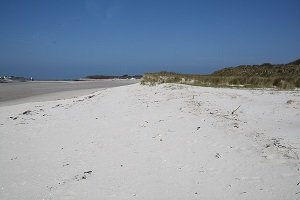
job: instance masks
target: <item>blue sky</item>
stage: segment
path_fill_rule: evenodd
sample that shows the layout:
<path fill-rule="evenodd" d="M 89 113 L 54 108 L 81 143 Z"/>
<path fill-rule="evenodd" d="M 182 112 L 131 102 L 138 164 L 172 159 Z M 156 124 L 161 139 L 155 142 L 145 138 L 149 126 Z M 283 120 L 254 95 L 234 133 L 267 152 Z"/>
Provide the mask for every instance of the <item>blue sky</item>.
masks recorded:
<path fill-rule="evenodd" d="M 180 1 L 174 0 L 63 0 L 0 0 L 0 75 L 32 76 L 43 79 L 66 78 L 75 78 L 93 74 L 140 74 L 150 71 L 170 71 L 186 73 L 208 73 L 223 67 L 244 64 L 260 64 L 265 62 L 278 63 L 285 63 L 300 58 L 300 0 L 184 0 Z"/>

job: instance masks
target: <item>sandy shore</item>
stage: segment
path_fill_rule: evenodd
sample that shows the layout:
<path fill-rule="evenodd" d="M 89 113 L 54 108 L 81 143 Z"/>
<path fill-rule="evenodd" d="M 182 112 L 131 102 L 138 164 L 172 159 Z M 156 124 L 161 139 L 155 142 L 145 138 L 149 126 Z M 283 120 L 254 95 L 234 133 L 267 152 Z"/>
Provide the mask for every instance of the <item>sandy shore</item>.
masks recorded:
<path fill-rule="evenodd" d="M 110 79 L 108 80 L 102 80 L 80 81 L 40 81 L 26 82 L 8 83 L 4 83 L 0 84 L 0 106 L 9 105 L 13 105 L 27 102 L 46 101 L 70 98 L 78 96 L 86 95 L 96 91 L 100 88 L 107 88 L 121 86 L 136 83 L 140 80 L 114 80 Z"/>
<path fill-rule="evenodd" d="M 300 136 L 300 93 L 288 91 L 245 90 L 195 87 L 191 86 L 166 84 L 152 87 L 136 84 L 127 86 L 106 89 L 84 96 L 71 99 L 47 102 L 40 102 L 0 107 L 0 199 L 52 199 L 85 199 L 89 200 L 110 199 L 248 199 L 280 200 L 285 199 L 300 199 L 300 174 L 299 170 Z"/>

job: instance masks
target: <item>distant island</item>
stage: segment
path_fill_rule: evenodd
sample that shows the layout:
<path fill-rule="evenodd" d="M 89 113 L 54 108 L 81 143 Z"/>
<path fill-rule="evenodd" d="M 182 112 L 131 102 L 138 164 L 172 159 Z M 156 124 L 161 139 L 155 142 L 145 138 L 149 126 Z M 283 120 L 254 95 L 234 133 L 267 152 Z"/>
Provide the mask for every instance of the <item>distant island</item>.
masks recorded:
<path fill-rule="evenodd" d="M 141 79 L 142 77 L 142 75 L 126 75 L 128 74 L 120 76 L 108 75 L 94 75 L 88 76 L 85 78 L 90 79 Z"/>
<path fill-rule="evenodd" d="M 267 88 L 290 89 L 300 88 L 300 59 L 294 61 L 287 64 L 276 64 L 266 63 L 259 65 L 240 65 L 240 66 L 224 68 L 216 71 L 211 74 L 207 75 L 185 74 L 180 74 L 172 72 L 165 72 L 145 73 L 141 82 L 143 84 L 149 84 L 151 85 L 163 83 L 176 83 L 193 85 L 200 86 L 223 87 L 235 87 L 258 88 Z"/>

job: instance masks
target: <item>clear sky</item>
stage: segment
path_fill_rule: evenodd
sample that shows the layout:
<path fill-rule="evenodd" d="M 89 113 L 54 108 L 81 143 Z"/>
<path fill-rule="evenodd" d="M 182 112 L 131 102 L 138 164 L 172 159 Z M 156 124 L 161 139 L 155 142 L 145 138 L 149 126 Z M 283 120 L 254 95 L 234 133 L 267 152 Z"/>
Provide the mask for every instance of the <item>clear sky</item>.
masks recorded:
<path fill-rule="evenodd" d="M 300 0 L 149 0 L 16 0 L 0 0 L 0 75 L 31 76 L 44 79 L 49 78 L 73 78 L 96 74 L 110 74 L 114 75 L 131 74 L 140 74 L 150 71 L 170 71 L 186 73 L 208 73 L 223 67 L 244 64 L 260 64 L 265 62 L 278 63 L 285 63 L 300 58 Z"/>

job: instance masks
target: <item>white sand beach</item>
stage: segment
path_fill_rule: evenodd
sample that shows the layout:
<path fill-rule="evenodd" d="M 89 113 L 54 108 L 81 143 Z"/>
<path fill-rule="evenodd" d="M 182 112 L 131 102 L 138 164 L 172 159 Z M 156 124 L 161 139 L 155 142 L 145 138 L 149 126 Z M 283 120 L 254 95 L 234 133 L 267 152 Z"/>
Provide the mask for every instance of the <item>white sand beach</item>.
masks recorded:
<path fill-rule="evenodd" d="M 106 199 L 150 199 L 162 200 L 203 199 L 207 200 L 222 199 L 260 199 L 269 200 L 300 199 L 300 91 L 255 90 L 220 88 L 210 88 L 170 84 L 164 84 L 152 87 L 134 84 L 132 85 L 103 89 L 85 96 L 70 99 L 41 102 L 29 102 L 17 105 L 0 107 L 0 199 L 30 200 L 37 199 L 58 200 L 77 199 L 93 200 Z"/>

